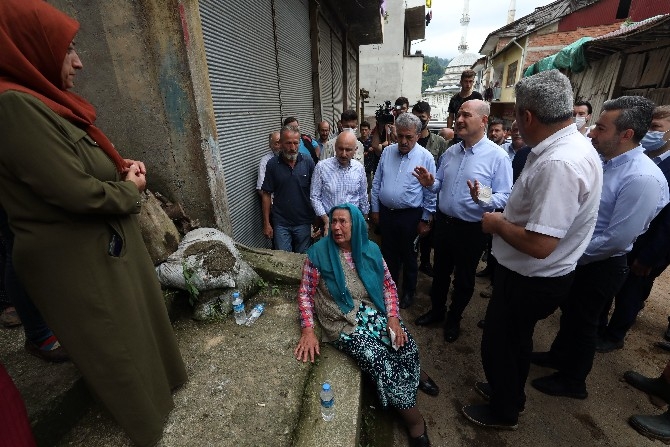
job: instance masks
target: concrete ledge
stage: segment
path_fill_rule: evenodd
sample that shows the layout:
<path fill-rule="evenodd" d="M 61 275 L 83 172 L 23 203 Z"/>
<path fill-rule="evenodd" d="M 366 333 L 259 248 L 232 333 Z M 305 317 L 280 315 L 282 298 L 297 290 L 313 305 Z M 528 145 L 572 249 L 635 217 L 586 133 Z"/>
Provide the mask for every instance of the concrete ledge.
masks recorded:
<path fill-rule="evenodd" d="M 348 447 L 357 447 L 360 435 L 361 419 L 361 400 L 362 374 L 360 368 L 347 356 L 328 344 L 322 344 L 321 351 L 318 362 L 313 368 L 306 383 L 302 406 L 302 411 L 296 430 L 293 447 L 329 446 Z M 332 421 L 326 422 L 321 417 L 319 393 L 321 386 L 324 381 L 330 381 L 335 397 L 335 417 Z"/>
<path fill-rule="evenodd" d="M 252 248 L 239 243 L 235 245 L 239 250 L 244 260 L 268 283 L 276 284 L 299 285 L 302 275 L 302 266 L 307 255 L 276 250 Z"/>

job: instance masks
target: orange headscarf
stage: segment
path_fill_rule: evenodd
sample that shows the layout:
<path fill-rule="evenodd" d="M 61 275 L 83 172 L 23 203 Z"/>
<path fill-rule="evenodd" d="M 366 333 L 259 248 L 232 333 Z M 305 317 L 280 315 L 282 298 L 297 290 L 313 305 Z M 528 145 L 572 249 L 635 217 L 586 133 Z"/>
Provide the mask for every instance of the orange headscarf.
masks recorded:
<path fill-rule="evenodd" d="M 124 161 L 104 133 L 93 124 L 96 118 L 95 108 L 82 97 L 62 89 L 61 71 L 68 46 L 74 38 L 79 28 L 78 22 L 42 0 L 0 0 L 0 93 L 10 90 L 21 91 L 36 97 L 56 113 L 84 130 L 114 162 L 119 172 L 123 171 Z"/>

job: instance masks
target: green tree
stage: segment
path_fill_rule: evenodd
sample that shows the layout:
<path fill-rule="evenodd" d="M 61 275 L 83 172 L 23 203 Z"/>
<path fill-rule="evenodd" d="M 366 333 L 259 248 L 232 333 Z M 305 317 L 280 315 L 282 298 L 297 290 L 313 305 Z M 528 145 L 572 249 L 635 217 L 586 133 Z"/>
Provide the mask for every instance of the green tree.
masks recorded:
<path fill-rule="evenodd" d="M 437 81 L 443 74 L 451 59 L 445 59 L 437 57 L 424 56 L 424 63 L 427 67 L 427 71 L 424 71 L 422 75 L 422 91 L 430 87 L 434 87 Z"/>

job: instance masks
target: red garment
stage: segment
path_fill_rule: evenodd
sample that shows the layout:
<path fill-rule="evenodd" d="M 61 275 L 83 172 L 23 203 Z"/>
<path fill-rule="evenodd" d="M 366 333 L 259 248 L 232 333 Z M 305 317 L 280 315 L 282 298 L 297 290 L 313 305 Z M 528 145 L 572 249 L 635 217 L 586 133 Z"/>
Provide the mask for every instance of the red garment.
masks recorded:
<path fill-rule="evenodd" d="M 10 90 L 25 92 L 39 99 L 57 114 L 73 123 L 84 130 L 114 162 L 119 172 L 123 171 L 125 163 L 105 134 L 93 124 L 96 119 L 96 112 L 94 107 L 82 97 L 62 89 L 61 71 L 68 46 L 73 40 L 79 28 L 78 22 L 42 0 L 1 0 L 0 5 L 0 72 L 0 93 Z"/>
<path fill-rule="evenodd" d="M 30 426 L 26 409 L 22 398 L 18 390 L 4 367 L 0 363 L 0 447 L 35 447 L 36 445 Z"/>

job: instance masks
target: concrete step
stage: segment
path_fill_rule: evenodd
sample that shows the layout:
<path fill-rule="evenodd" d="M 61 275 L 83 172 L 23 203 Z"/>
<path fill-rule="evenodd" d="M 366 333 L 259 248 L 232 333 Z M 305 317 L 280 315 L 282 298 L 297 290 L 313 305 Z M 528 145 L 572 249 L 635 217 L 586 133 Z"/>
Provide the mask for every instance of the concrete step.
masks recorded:
<path fill-rule="evenodd" d="M 292 354 L 300 336 L 295 286 L 281 286 L 277 288 L 268 287 L 246 302 L 247 309 L 260 302 L 266 303 L 266 311 L 252 327 L 238 326 L 231 316 L 217 323 L 205 324 L 181 317 L 173 324 L 189 376 L 189 381 L 174 393 L 175 408 L 166 421 L 164 435 L 159 445 L 165 447 L 234 445 L 239 446 L 298 446 L 330 445 L 346 447 L 357 447 L 360 428 L 361 373 L 357 366 L 344 355 L 328 345 L 322 345 L 322 353 L 315 364 L 298 362 Z M 82 406 L 75 397 L 83 384 L 73 364 L 49 365 L 23 353 L 21 344 L 15 340 L 13 354 L 6 364 L 26 399 L 34 426 L 60 426 L 63 430 L 42 436 L 39 446 L 128 447 L 132 444 L 122 429 L 95 403 L 80 420 Z M 321 383 L 327 379 L 332 383 L 336 394 L 336 420 L 327 423 L 322 421 L 318 393 Z M 48 411 L 47 400 L 41 398 L 47 385 L 24 380 L 23 369 L 33 369 L 36 377 L 46 375 L 54 387 L 52 400 L 62 403 L 60 409 Z M 30 363 L 30 368 L 16 367 L 18 361 Z M 84 392 L 86 404 L 90 403 L 90 396 Z"/>

